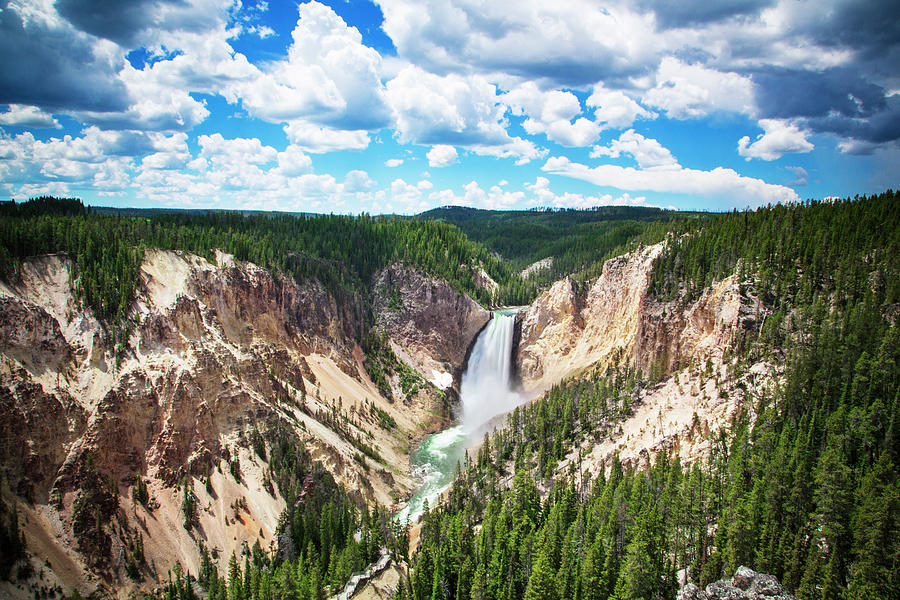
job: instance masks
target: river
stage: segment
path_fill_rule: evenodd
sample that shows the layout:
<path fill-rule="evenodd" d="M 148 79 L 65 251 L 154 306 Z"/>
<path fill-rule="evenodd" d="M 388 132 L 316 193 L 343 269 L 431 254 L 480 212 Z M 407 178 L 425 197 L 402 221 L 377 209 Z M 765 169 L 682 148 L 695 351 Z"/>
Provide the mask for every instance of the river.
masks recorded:
<path fill-rule="evenodd" d="M 396 518 L 400 523 L 416 521 L 422 513 L 426 502 L 432 507 L 453 481 L 457 464 L 462 465 L 466 449 L 482 437 L 488 423 L 496 416 L 510 411 L 523 402 L 523 398 L 511 388 L 512 343 L 515 309 L 493 311 L 492 319 L 479 335 L 474 346 L 460 384 L 461 419 L 459 424 L 432 435 L 425 439 L 411 456 L 412 472 L 419 486 L 406 507 L 397 513 Z"/>

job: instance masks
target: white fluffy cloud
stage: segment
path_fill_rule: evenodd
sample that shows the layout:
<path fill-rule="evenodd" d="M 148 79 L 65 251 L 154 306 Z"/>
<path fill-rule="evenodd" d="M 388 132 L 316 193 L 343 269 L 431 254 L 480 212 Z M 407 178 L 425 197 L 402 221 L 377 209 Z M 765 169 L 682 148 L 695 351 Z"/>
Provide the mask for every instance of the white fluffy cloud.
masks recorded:
<path fill-rule="evenodd" d="M 427 72 L 411 65 L 403 70 L 387 84 L 387 97 L 394 111 L 396 132 L 400 143 L 419 143 L 426 144 L 455 143 L 462 145 L 476 143 L 500 144 L 508 141 L 503 119 L 504 108 L 497 97 L 496 87 L 481 76 L 464 76 L 453 74 L 444 77 Z"/>
<path fill-rule="evenodd" d="M 186 150 L 184 133 L 167 136 L 161 133 L 133 131 L 105 131 L 93 126 L 85 130 L 81 136 L 75 137 L 68 135 L 43 141 L 36 139 L 29 131 L 13 137 L 0 136 L 0 178 L 7 192 L 20 195 L 29 194 L 28 190 L 53 188 L 55 193 L 69 193 L 70 186 L 82 189 L 88 187 L 103 192 L 122 190 L 130 185 L 132 175 L 137 168 L 134 159 L 149 156 L 151 164 L 155 160 L 161 168 L 167 167 L 164 155 L 177 154 Z"/>
<path fill-rule="evenodd" d="M 595 120 L 605 128 L 623 129 L 631 126 L 638 118 L 651 119 L 656 118 L 656 114 L 644 108 L 634 100 L 621 91 L 606 89 L 602 84 L 594 86 L 592 94 L 588 97 L 586 104 L 594 109 Z"/>
<path fill-rule="evenodd" d="M 768 161 L 773 161 L 788 153 L 806 153 L 813 150 L 814 145 L 806 139 L 807 134 L 799 129 L 796 125 L 788 121 L 771 119 L 762 119 L 758 122 L 764 130 L 763 134 L 758 135 L 755 141 L 750 143 L 750 136 L 743 136 L 738 143 L 738 153 L 748 160 L 756 158 Z"/>
<path fill-rule="evenodd" d="M 60 128 L 59 122 L 50 114 L 45 112 L 38 107 L 12 104 L 6 112 L 0 114 L 0 125 L 7 125 L 37 128 Z"/>
<path fill-rule="evenodd" d="M 312 160 L 302 149 L 294 145 L 290 145 L 283 151 L 278 153 L 276 158 L 280 174 L 289 177 L 301 175 L 311 172 L 312 168 Z"/>
<path fill-rule="evenodd" d="M 469 206 L 481 207 L 491 209 L 508 209 L 520 202 L 525 196 L 524 192 L 520 191 L 509 192 L 496 185 L 491 187 L 486 191 L 481 188 L 477 182 L 472 181 L 464 186 L 464 195 L 461 204 Z"/>
<path fill-rule="evenodd" d="M 600 5 L 589 0 L 575 0 L 567 2 L 547 2 L 540 0 L 523 0 L 511 11 L 508 4 L 500 2 L 453 2 L 449 0 L 381 0 L 380 5 L 384 13 L 384 28 L 404 58 L 438 72 L 476 68 L 482 72 L 505 72 L 517 76 L 550 81 L 555 87 L 593 83 L 610 76 L 621 76 L 640 71 L 650 64 L 662 41 L 654 33 L 653 15 L 636 13 L 626 5 L 616 3 Z"/>
<path fill-rule="evenodd" d="M 387 83 L 387 98 L 393 110 L 396 136 L 400 143 L 462 146 L 481 154 L 499 157 L 511 157 L 526 162 L 538 156 L 539 152 L 532 142 L 509 136 L 504 115 L 506 108 L 497 93 L 497 88 L 484 77 L 453 74 L 442 76 L 427 72 L 415 66 L 405 67 L 394 79 Z"/>
<path fill-rule="evenodd" d="M 534 183 L 525 183 L 525 188 L 530 191 L 533 196 L 531 204 L 537 206 L 583 209 L 599 206 L 615 205 L 620 206 L 624 205 L 633 206 L 647 206 L 646 196 L 639 196 L 634 198 L 626 193 L 617 197 L 607 194 L 597 196 L 585 195 L 567 192 L 558 195 L 550 189 L 550 182 L 546 177 L 538 176 Z"/>
<path fill-rule="evenodd" d="M 695 195 L 728 199 L 731 207 L 759 206 L 771 203 L 795 201 L 799 199 L 795 191 L 785 186 L 770 184 L 759 179 L 742 176 L 732 169 L 718 167 L 709 171 L 691 169 L 678 166 L 665 169 L 639 169 L 606 164 L 594 167 L 572 162 L 565 156 L 549 158 L 541 169 L 547 172 L 587 181 L 599 186 L 606 186 L 628 191 L 646 191 Z"/>
<path fill-rule="evenodd" d="M 617 158 L 624 153 L 632 156 L 641 169 L 662 168 L 679 168 L 677 161 L 668 149 L 662 146 L 656 139 L 647 138 L 631 129 L 620 135 L 618 139 L 614 140 L 607 146 L 595 146 L 590 154 L 592 158 L 606 157 Z"/>
<path fill-rule="evenodd" d="M 510 107 L 513 114 L 527 116 L 522 126 L 530 135 L 545 134 L 548 139 L 567 147 L 578 147 L 588 145 L 596 140 L 602 130 L 598 124 L 584 117 L 577 117 L 582 111 L 579 100 L 572 92 L 557 90 L 541 91 L 533 81 L 528 81 L 503 95 L 503 99 Z"/>
<path fill-rule="evenodd" d="M 232 94 L 241 99 L 244 107 L 254 116 L 276 122 L 304 119 L 334 128 L 351 130 L 378 129 L 388 124 L 389 115 L 380 74 L 381 56 L 374 50 L 364 45 L 359 30 L 349 26 L 329 7 L 314 1 L 299 5 L 299 18 L 292 34 L 292 42 L 286 59 L 267 64 L 258 77 L 247 79 L 232 87 Z"/>
<path fill-rule="evenodd" d="M 422 191 L 417 185 L 413 185 L 408 183 L 402 179 L 398 178 L 391 182 L 390 191 L 391 206 L 393 210 L 399 209 L 403 212 L 419 212 L 428 206 L 422 195 Z"/>
<path fill-rule="evenodd" d="M 725 111 L 739 113 L 752 114 L 754 110 L 754 90 L 752 80 L 732 72 L 722 72 L 697 64 L 689 64 L 668 55 L 660 61 L 655 80 L 657 84 L 643 95 L 644 104 L 666 111 L 671 118 L 682 119 L 703 117 L 715 111 Z"/>
<path fill-rule="evenodd" d="M 290 142 L 311 153 L 323 153 L 342 150 L 363 150 L 369 145 L 369 134 L 363 130 L 341 130 L 319 125 L 303 120 L 296 120 L 285 125 L 284 130 Z"/>
<path fill-rule="evenodd" d="M 443 145 L 435 145 L 427 154 L 428 164 L 432 167 L 446 167 L 456 163 L 458 160 L 458 155 L 456 150 L 453 146 Z"/>
<path fill-rule="evenodd" d="M 497 158 L 515 158 L 515 165 L 521 165 L 526 164 L 532 160 L 546 156 L 549 151 L 538 147 L 532 142 L 519 137 L 513 137 L 509 142 L 498 145 L 489 145 L 475 144 L 468 147 L 468 149 L 482 156 L 489 156 Z"/>
<path fill-rule="evenodd" d="M 403 164 L 403 159 L 396 158 L 392 158 L 385 161 L 384 165 L 390 168 L 394 168 L 399 166 Z"/>
<path fill-rule="evenodd" d="M 136 129 L 164 131 L 186 131 L 205 120 L 210 113 L 203 103 L 191 97 L 187 91 L 160 80 L 159 74 L 152 69 L 137 70 L 126 64 L 119 74 L 120 80 L 125 84 L 132 101 L 126 110 L 112 113 L 81 111 L 74 113 L 79 120 L 94 123 L 105 128 Z"/>

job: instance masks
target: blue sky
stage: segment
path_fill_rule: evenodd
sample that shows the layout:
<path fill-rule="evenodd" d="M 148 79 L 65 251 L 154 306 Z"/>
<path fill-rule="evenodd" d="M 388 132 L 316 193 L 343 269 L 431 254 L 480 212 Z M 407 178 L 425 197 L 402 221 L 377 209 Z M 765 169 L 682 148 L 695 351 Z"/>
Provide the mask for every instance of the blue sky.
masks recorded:
<path fill-rule="evenodd" d="M 619 2 L 522 0 L 515 3 L 475 0 L 335 0 L 305 3 L 252 0 L 0 0 L 0 195 L 21 200 L 40 194 L 77 196 L 94 205 L 241 208 L 350 213 L 413 213 L 449 203 L 489 208 L 574 207 L 627 204 L 709 210 L 753 207 L 770 203 L 878 192 L 900 184 L 900 7 L 893 1 L 704 0 Z"/>

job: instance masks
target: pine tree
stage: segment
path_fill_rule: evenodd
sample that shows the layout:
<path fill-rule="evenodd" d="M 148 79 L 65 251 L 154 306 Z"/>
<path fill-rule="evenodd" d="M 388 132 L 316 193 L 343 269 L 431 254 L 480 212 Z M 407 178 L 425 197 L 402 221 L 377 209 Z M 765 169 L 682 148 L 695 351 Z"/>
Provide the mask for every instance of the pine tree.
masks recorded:
<path fill-rule="evenodd" d="M 552 567 L 551 560 L 548 551 L 542 550 L 531 572 L 528 582 L 524 597 L 525 600 L 557 600 L 556 590 L 555 573 Z"/>
<path fill-rule="evenodd" d="M 660 532 L 661 526 L 656 502 L 646 502 L 638 519 L 632 539 L 626 548 L 624 558 L 615 589 L 615 596 L 618 600 L 633 599 L 652 600 L 662 590 L 664 574 Z"/>
<path fill-rule="evenodd" d="M 853 575 L 850 585 L 850 597 L 855 599 L 900 597 L 900 499 L 900 480 L 897 475 L 897 469 L 886 451 L 880 457 L 872 469 L 862 480 L 857 493 L 857 509 L 853 519 L 854 551 Z"/>

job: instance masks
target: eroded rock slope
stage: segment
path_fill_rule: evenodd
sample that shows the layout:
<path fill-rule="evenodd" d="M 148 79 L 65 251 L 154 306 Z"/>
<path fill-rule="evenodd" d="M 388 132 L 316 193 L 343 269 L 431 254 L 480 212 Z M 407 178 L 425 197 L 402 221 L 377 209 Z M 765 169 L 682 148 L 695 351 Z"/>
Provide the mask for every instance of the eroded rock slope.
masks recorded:
<path fill-rule="evenodd" d="M 176 561 L 196 573 L 199 543 L 217 551 L 221 569 L 243 544 L 273 545 L 278 518 L 285 506 L 266 459 L 273 442 L 286 435 L 360 498 L 391 505 L 411 490 L 407 452 L 419 437 L 445 423 L 434 414 L 446 401 L 434 385 L 420 385 L 401 402 L 384 398 L 367 374 L 361 348 L 364 302 L 356 296 L 339 301 L 317 282 L 296 283 L 219 253 L 215 263 L 188 254 L 148 249 L 142 267 L 142 284 L 131 314 L 131 335 L 115 352 L 105 330 L 75 299 L 76 276 L 64 255 L 40 257 L 25 262 L 18 282 L 0 285 L 0 464 L 5 496 L 18 502 L 31 552 L 54 565 L 44 571 L 45 582 L 88 593 L 99 587 L 120 596 L 164 580 Z M 395 268 L 399 291 L 416 311 L 393 311 L 384 325 L 397 348 L 429 380 L 433 369 L 458 374 L 484 312 L 475 303 L 454 293 L 447 285 Z M 140 538 L 147 565 L 137 583 L 125 577 L 124 564 Z M 181 505 L 186 481 L 193 487 L 199 509 L 196 526 L 185 528 Z M 148 488 L 148 499 L 133 493 L 140 483 Z M 422 293 L 435 299 L 430 306 L 419 300 Z"/>

